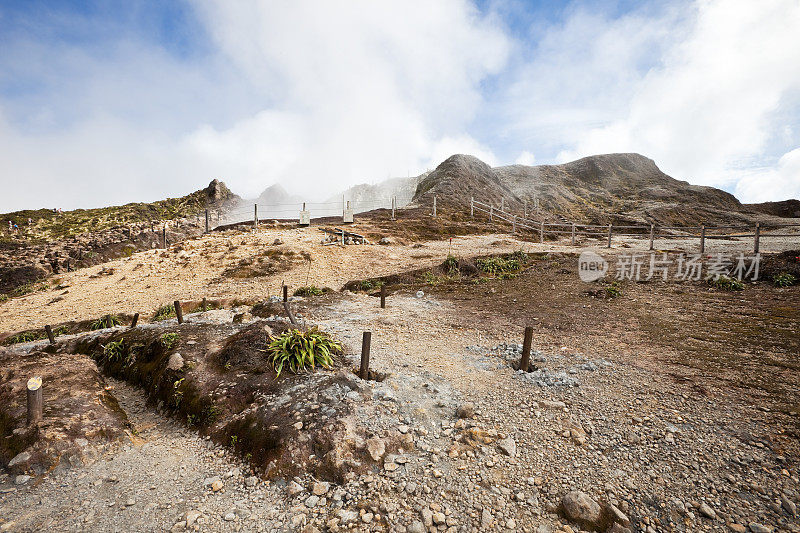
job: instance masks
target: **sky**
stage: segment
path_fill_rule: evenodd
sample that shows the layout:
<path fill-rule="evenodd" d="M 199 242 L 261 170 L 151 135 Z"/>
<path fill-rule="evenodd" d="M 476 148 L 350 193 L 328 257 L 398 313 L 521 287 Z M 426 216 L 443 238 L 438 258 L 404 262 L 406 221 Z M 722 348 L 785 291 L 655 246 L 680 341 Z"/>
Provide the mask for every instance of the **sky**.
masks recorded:
<path fill-rule="evenodd" d="M 328 1 L 184 0 L 144 2 L 0 0 L 0 212 L 39 207 L 92 207 L 181 196 L 220 178 L 242 197 L 254 197 L 273 182 L 315 202 L 356 184 L 421 173 L 455 153 L 473 154 L 491 165 L 561 163 L 597 153 L 638 152 L 652 159 L 666 174 L 692 183 L 723 188 L 747 203 L 800 197 L 800 0 L 567 1 L 479 0 Z"/>

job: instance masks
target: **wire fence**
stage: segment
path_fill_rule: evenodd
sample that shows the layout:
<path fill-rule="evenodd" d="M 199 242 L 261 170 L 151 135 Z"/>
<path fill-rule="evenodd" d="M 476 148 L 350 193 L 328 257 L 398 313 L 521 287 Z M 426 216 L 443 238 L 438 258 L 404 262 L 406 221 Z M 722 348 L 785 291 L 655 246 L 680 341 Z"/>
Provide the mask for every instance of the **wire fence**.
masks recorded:
<path fill-rule="evenodd" d="M 636 225 L 601 225 L 583 224 L 569 221 L 555 222 L 547 222 L 543 218 L 536 220 L 512 213 L 504 207 L 498 208 L 492 205 L 478 201 L 472 198 L 470 204 L 470 216 L 474 219 L 476 211 L 489 216 L 490 221 L 498 220 L 510 224 L 512 233 L 527 230 L 538 234 L 540 242 L 544 244 L 546 237 L 570 235 L 572 245 L 576 245 L 577 240 L 582 237 L 605 240 L 606 247 L 611 248 L 614 237 L 628 237 L 649 239 L 649 249 L 654 249 L 655 240 L 672 239 L 698 239 L 700 254 L 705 252 L 706 240 L 733 240 L 752 239 L 752 248 L 754 253 L 760 252 L 761 238 L 784 238 L 795 239 L 800 245 L 800 224 L 767 224 L 755 223 L 754 225 L 682 226 Z M 791 228 L 798 228 L 796 232 L 791 232 Z"/>

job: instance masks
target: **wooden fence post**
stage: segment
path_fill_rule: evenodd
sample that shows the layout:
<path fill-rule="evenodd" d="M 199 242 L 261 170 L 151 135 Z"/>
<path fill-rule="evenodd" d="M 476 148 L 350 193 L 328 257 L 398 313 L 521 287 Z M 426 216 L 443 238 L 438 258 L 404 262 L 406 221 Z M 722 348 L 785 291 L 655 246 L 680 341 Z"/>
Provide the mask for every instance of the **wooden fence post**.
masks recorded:
<path fill-rule="evenodd" d="M 288 286 L 284 284 L 282 288 L 283 294 L 283 300 L 284 302 L 288 302 Z"/>
<path fill-rule="evenodd" d="M 205 233 L 209 233 L 209 212 L 206 208 L 205 213 Z M 219 221 L 219 213 L 218 215 L 218 223 Z"/>
<path fill-rule="evenodd" d="M 386 287 L 385 282 L 382 286 L 381 284 L 380 293 L 380 304 L 381 308 L 385 308 L 386 294 Z"/>
<path fill-rule="evenodd" d="M 700 246 L 700 252 L 701 254 L 705 252 L 705 245 L 706 231 L 706 227 L 702 225 L 701 229 Z"/>
<path fill-rule="evenodd" d="M 371 332 L 363 332 L 362 343 L 362 350 L 361 357 L 360 370 L 359 375 L 361 379 L 368 379 L 369 371 L 369 364 L 371 341 Z"/>
<path fill-rule="evenodd" d="M 167 239 L 167 234 L 166 221 L 165 223 L 162 231 L 163 233 L 163 240 L 165 250 L 168 246 Z"/>
<path fill-rule="evenodd" d="M 392 220 L 395 220 L 396 218 L 395 212 L 396 208 L 396 196 L 394 197 L 392 197 Z"/>
<path fill-rule="evenodd" d="M 48 338 L 50 344 L 55 344 L 55 340 L 54 335 L 52 329 L 50 325 L 45 325 L 44 328 Z"/>
<path fill-rule="evenodd" d="M 575 236 L 576 227 L 575 223 L 572 223 L 571 230 L 571 245 L 574 246 L 576 245 Z"/>
<path fill-rule="evenodd" d="M 203 296 L 201 306 L 202 312 L 206 312 L 208 308 L 207 303 L 207 298 Z"/>
<path fill-rule="evenodd" d="M 140 314 L 138 312 L 134 314 L 130 327 L 132 329 L 136 327 L 137 325 Z"/>
<path fill-rule="evenodd" d="M 174 307 L 178 324 L 182 324 L 183 322 L 183 317 L 181 305 L 180 301 L 175 301 L 174 303 Z"/>
<path fill-rule="evenodd" d="M 254 204 L 254 228 L 257 228 L 258 224 L 258 205 L 256 204 Z"/>
<path fill-rule="evenodd" d="M 43 408 L 42 381 L 42 377 L 32 377 L 27 382 L 26 388 L 27 390 L 27 421 L 28 425 L 33 425 L 42 420 Z"/>
<path fill-rule="evenodd" d="M 758 254 L 759 252 L 760 229 L 760 223 L 756 223 L 754 237 L 754 254 Z"/>
<path fill-rule="evenodd" d="M 651 223 L 650 232 L 649 250 L 653 250 L 654 248 L 655 229 L 655 225 Z"/>
<path fill-rule="evenodd" d="M 526 326 L 524 333 L 524 340 L 522 354 L 519 367 L 523 372 L 527 372 L 529 367 L 531 346 L 532 340 L 533 328 L 530 326 Z"/>
<path fill-rule="evenodd" d="M 490 206 L 490 221 L 493 221 L 493 206 Z"/>
<path fill-rule="evenodd" d="M 541 222 L 540 227 L 540 241 L 543 245 L 544 241 L 544 231 L 545 223 L 543 222 Z"/>
<path fill-rule="evenodd" d="M 608 239 L 607 248 L 609 248 L 609 250 L 612 246 L 612 224 L 609 224 L 608 231 Z"/>

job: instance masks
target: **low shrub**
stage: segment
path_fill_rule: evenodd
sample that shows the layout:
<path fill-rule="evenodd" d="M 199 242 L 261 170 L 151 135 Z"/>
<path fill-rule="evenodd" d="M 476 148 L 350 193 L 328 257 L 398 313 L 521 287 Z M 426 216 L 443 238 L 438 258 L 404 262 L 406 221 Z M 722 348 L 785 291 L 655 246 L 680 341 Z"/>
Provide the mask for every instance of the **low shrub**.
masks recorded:
<path fill-rule="evenodd" d="M 161 345 L 165 350 L 169 350 L 174 347 L 180 338 L 179 334 L 175 333 L 165 333 L 160 337 L 159 341 Z"/>
<path fill-rule="evenodd" d="M 307 297 L 310 296 L 318 296 L 322 295 L 327 292 L 330 292 L 330 289 L 326 288 L 321 288 L 311 285 L 313 286 L 309 286 L 301 287 L 295 290 L 293 294 L 295 296 Z"/>
<path fill-rule="evenodd" d="M 280 375 L 284 368 L 288 368 L 294 374 L 311 370 L 318 366 L 328 369 L 334 365 L 334 356 L 342 352 L 342 346 L 327 334 L 315 327 L 305 331 L 292 329 L 278 336 L 271 336 L 267 352 L 272 365 L 277 374 L 276 378 Z"/>
<path fill-rule="evenodd" d="M 744 283 L 738 279 L 723 275 L 716 278 L 708 278 L 707 283 L 711 286 L 719 290 L 732 291 L 739 291 L 745 289 Z"/>
<path fill-rule="evenodd" d="M 613 282 L 613 283 L 605 287 L 604 288 L 607 298 L 614 298 L 618 297 L 622 295 L 622 291 L 620 287 L 617 282 Z"/>
<path fill-rule="evenodd" d="M 515 272 L 521 268 L 521 264 L 519 260 L 514 258 L 494 257 L 486 258 L 477 259 L 476 264 L 479 269 L 484 272 L 493 275 Z"/>
<path fill-rule="evenodd" d="M 113 363 L 121 359 L 123 355 L 124 351 L 124 341 L 125 340 L 121 339 L 117 341 L 112 341 L 107 344 L 103 346 L 103 356 L 108 362 Z"/>
<path fill-rule="evenodd" d="M 90 330 L 96 330 L 110 328 L 117 326 L 121 324 L 119 317 L 112 315 L 106 315 L 106 316 L 96 320 L 90 325 Z"/>
<path fill-rule="evenodd" d="M 173 305 L 167 305 L 162 306 L 157 309 L 151 321 L 155 322 L 172 318 L 176 316 L 175 310 Z"/>
<path fill-rule="evenodd" d="M 0 294 L 0 303 L 7 302 L 5 301 L 9 300 L 9 296 L 7 294 L 1 293 Z"/>
<path fill-rule="evenodd" d="M 5 340 L 3 344 L 7 345 L 11 345 L 21 343 L 31 342 L 42 339 L 46 337 L 46 333 L 42 330 L 43 331 L 28 331 L 19 333 L 10 337 Z"/>
<path fill-rule="evenodd" d="M 786 287 L 791 286 L 797 283 L 797 278 L 793 274 L 785 272 L 781 273 L 773 277 L 773 282 L 776 287 Z"/>

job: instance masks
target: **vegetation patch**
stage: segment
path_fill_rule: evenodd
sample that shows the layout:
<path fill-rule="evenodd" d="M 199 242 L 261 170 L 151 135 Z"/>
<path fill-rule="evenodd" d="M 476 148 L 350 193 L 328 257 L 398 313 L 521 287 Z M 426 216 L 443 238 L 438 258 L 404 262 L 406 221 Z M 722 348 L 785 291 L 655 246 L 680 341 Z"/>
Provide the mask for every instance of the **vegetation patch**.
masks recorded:
<path fill-rule="evenodd" d="M 156 322 L 166 320 L 170 318 L 174 318 L 176 315 L 174 305 L 170 304 L 166 304 L 168 305 L 163 305 L 158 308 L 152 317 L 151 322 Z"/>
<path fill-rule="evenodd" d="M 101 318 L 94 321 L 91 325 L 90 330 L 97 330 L 111 328 L 115 327 L 121 324 L 121 320 L 118 316 L 109 314 Z"/>
<path fill-rule="evenodd" d="M 334 357 L 342 353 L 342 346 L 327 334 L 314 327 L 306 331 L 295 329 L 290 330 L 280 335 L 270 337 L 270 342 L 267 351 L 271 363 L 276 373 L 276 378 L 279 377 L 284 368 L 295 374 L 312 370 L 318 366 L 327 369 L 333 368 L 334 362 Z"/>
<path fill-rule="evenodd" d="M 744 283 L 738 279 L 723 275 L 716 278 L 710 278 L 706 281 L 710 286 L 720 290 L 729 291 L 742 291 L 745 287 Z"/>
<path fill-rule="evenodd" d="M 792 274 L 785 272 L 780 273 L 780 274 L 773 276 L 773 284 L 777 287 L 788 287 L 797 284 L 797 278 Z"/>
<path fill-rule="evenodd" d="M 300 287 L 294 291 L 293 295 L 303 297 L 316 296 L 320 296 L 326 293 L 331 292 L 331 289 L 326 287 L 320 288 L 312 285 L 310 286 Z"/>

